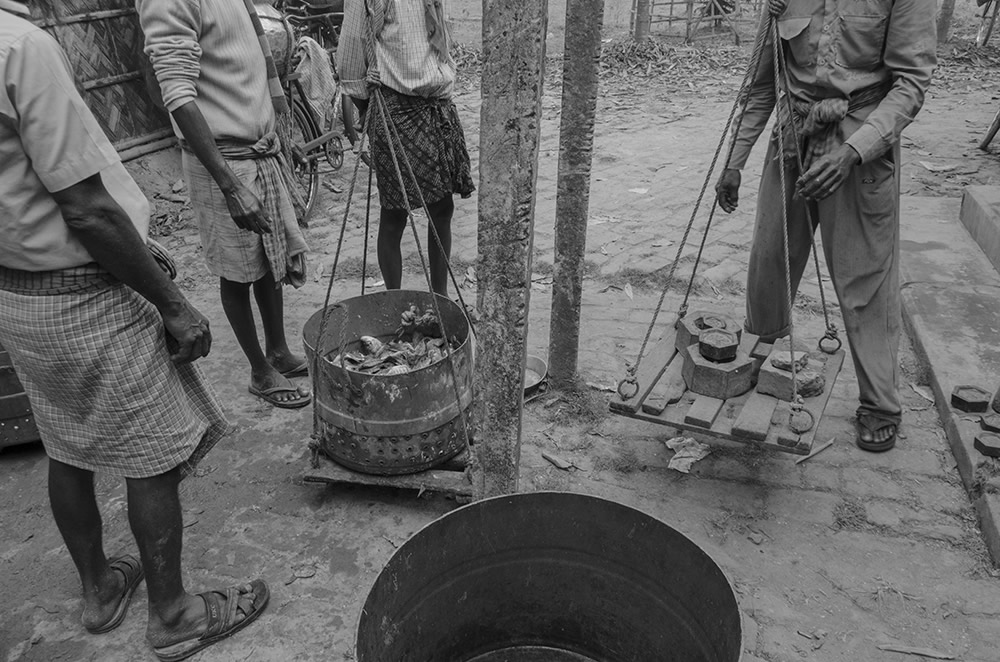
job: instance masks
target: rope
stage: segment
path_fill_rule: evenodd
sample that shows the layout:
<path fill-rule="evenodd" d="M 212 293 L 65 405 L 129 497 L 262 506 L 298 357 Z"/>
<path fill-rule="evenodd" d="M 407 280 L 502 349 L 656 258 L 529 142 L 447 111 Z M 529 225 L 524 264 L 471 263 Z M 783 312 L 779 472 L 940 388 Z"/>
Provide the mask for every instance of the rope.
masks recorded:
<path fill-rule="evenodd" d="M 653 315 L 642 342 L 635 364 L 628 369 L 626 378 L 619 383 L 618 392 L 623 401 L 630 399 L 638 392 L 638 387 L 628 396 L 622 389 L 625 384 L 637 386 L 636 374 L 644 356 L 664 301 L 673 279 L 683 251 L 686 246 L 701 204 L 709 186 L 720 155 L 739 111 L 739 119 L 741 123 L 745 107 L 741 108 L 741 103 L 758 71 L 767 33 L 769 19 L 766 13 L 762 15 L 751 59 L 745 72 L 739 91 L 730 112 L 720 140 L 716 148 L 704 182 L 697 198 L 690 218 L 686 226 Z M 713 204 L 683 301 L 678 312 L 678 320 L 686 316 L 689 297 L 697 271 L 717 204 Z M 731 143 L 727 152 L 726 166 L 730 161 L 734 145 Z"/>
<path fill-rule="evenodd" d="M 329 306 L 333 285 L 345 235 L 361 162 L 360 157 L 355 160 L 353 172 L 349 185 L 346 203 L 333 262 L 325 296 L 323 308 L 324 313 L 321 320 L 317 344 L 315 374 L 320 374 L 318 370 L 319 366 L 320 347 L 325 336 L 325 330 L 330 314 Z M 369 105 L 361 134 L 358 139 L 359 150 L 363 145 L 367 134 L 368 120 L 371 110 Z M 340 351 L 343 355 L 343 346 Z"/>
<path fill-rule="evenodd" d="M 823 337 L 818 342 L 819 349 L 825 353 L 832 354 L 841 348 L 842 342 L 839 338 L 837 327 L 832 321 L 829 314 L 822 278 L 822 273 L 814 234 L 816 225 L 814 224 L 810 205 L 807 202 L 804 206 L 807 223 L 811 231 L 810 240 L 811 251 L 816 273 L 818 287 L 826 330 Z M 776 69 L 780 67 L 783 78 L 785 93 L 785 98 L 792 137 L 796 145 L 795 154 L 798 171 L 801 175 L 805 171 L 801 151 L 798 147 L 800 139 L 798 135 L 798 129 L 793 119 L 794 107 L 790 92 L 790 80 L 784 52 L 778 48 L 778 56 L 780 63 L 776 63 Z M 824 344 L 827 340 L 836 344 L 829 350 Z"/>
<path fill-rule="evenodd" d="M 441 313 L 438 297 L 431 288 L 431 276 L 421 246 L 398 157 L 401 155 L 418 195 L 420 205 L 427 217 L 429 228 L 433 228 L 429 209 L 413 172 L 394 123 L 388 114 L 388 110 L 380 88 L 374 86 L 372 96 L 379 111 L 380 120 L 388 140 L 389 151 L 400 187 L 409 222 L 431 296 L 432 303 L 447 345 L 448 335 L 444 317 Z M 462 407 L 461 396 L 458 386 L 458 378 L 454 362 L 454 352 L 450 351 L 447 357 L 451 381 L 464 436 L 466 450 L 471 461 L 472 449 L 467 417 Z M 474 329 L 463 302 L 462 311 L 466 318 L 470 333 L 475 336 Z M 454 283 L 455 280 L 449 265 L 448 269 Z M 399 156 L 396 150 L 397 143 L 400 149 Z M 439 248 L 443 249 L 438 238 Z M 460 289 L 455 282 L 456 290 Z M 436 229 L 433 234 L 437 237 Z M 462 302 L 461 294 L 458 299 Z"/>
<path fill-rule="evenodd" d="M 365 227 L 362 261 L 362 276 L 361 291 L 362 297 L 366 292 L 366 285 L 367 265 L 368 249 L 370 226 L 371 204 L 372 190 L 373 170 L 370 166 L 368 173 L 367 197 L 366 204 Z"/>
<path fill-rule="evenodd" d="M 792 376 L 792 410 L 796 410 L 797 406 L 801 407 L 801 401 L 798 395 L 797 367 L 794 358 L 795 345 L 794 341 L 793 304 L 790 265 L 790 254 L 788 232 L 788 213 L 787 209 L 788 191 L 786 179 L 786 169 L 784 159 L 784 131 L 779 127 L 777 131 L 777 152 L 779 164 L 779 172 L 781 192 L 783 203 L 781 207 L 781 217 L 784 262 L 785 270 L 785 291 L 789 322 L 788 329 L 790 360 Z M 778 32 L 777 21 L 770 20 L 774 63 L 774 83 L 776 92 L 781 88 L 781 73 L 779 63 L 783 63 L 780 54 L 781 47 Z"/>

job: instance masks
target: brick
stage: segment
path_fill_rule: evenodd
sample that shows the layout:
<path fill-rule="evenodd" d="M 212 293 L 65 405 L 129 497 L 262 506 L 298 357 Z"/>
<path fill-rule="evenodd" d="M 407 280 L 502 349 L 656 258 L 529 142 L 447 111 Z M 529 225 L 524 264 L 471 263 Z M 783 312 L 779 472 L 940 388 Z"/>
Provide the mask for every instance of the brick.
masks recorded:
<path fill-rule="evenodd" d="M 757 378 L 757 392 L 763 394 L 772 396 L 780 400 L 791 402 L 793 395 L 793 373 L 777 368 L 769 361 L 765 361 L 761 366 Z M 804 397 L 813 397 L 822 393 L 826 386 L 824 377 L 821 373 L 811 369 L 806 369 L 794 375 L 798 385 L 798 394 Z"/>

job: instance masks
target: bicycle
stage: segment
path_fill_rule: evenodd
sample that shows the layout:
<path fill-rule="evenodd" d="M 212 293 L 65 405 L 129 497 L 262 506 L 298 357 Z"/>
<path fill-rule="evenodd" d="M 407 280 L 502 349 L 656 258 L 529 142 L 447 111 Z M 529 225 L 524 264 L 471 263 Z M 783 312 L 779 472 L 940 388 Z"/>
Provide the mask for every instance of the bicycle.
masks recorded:
<path fill-rule="evenodd" d="M 304 218 L 308 219 L 318 198 L 320 178 L 320 159 L 325 160 L 332 171 L 344 166 L 344 138 L 354 148 L 359 135 L 353 101 L 342 93 L 334 56 L 343 19 L 343 0 L 280 0 L 274 5 L 293 28 L 296 42 L 301 35 L 310 37 L 319 43 L 328 54 L 336 85 L 328 118 L 320 117 L 307 98 L 292 60 L 283 83 L 292 114 L 293 129 L 292 136 L 293 170 L 301 188 L 305 204 Z M 360 154 L 364 163 L 370 165 L 367 154 Z"/>

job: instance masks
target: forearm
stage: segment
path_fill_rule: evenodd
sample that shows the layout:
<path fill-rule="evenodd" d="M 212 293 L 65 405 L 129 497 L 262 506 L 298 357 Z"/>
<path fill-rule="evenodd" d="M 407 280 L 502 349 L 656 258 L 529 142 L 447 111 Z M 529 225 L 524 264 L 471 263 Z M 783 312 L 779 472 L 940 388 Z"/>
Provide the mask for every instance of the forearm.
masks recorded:
<path fill-rule="evenodd" d="M 84 246 L 96 262 L 153 304 L 163 315 L 176 310 L 184 305 L 185 297 L 154 260 L 126 213 L 108 194 L 105 199 L 97 199 L 86 209 L 80 208 L 64 210 L 64 218 L 74 235 Z"/>
<path fill-rule="evenodd" d="M 765 46 L 761 53 L 761 60 L 757 68 L 756 75 L 750 85 L 738 126 L 734 127 L 733 149 L 726 167 L 740 170 L 745 166 L 753 147 L 766 126 L 775 106 L 776 100 L 774 85 L 774 69 L 772 49 Z"/>
<path fill-rule="evenodd" d="M 208 124 L 195 101 L 191 101 L 173 110 L 171 114 L 181 132 L 191 151 L 207 170 L 224 194 L 232 193 L 240 184 L 239 180 L 229 167 L 219 150 Z"/>

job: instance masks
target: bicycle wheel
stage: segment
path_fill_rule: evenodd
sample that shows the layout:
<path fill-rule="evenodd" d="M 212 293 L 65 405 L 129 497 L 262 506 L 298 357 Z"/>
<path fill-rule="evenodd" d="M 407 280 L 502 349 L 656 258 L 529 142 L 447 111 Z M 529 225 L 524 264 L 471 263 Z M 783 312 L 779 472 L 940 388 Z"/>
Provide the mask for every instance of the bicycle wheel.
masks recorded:
<path fill-rule="evenodd" d="M 317 162 L 318 152 L 314 150 L 308 154 L 303 152 L 302 146 L 318 137 L 320 133 L 307 109 L 301 100 L 296 98 L 292 105 L 292 114 L 293 124 L 292 129 L 293 169 L 296 180 L 299 184 L 304 203 L 303 220 L 308 221 L 319 193 L 319 171 Z"/>

